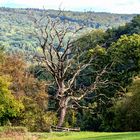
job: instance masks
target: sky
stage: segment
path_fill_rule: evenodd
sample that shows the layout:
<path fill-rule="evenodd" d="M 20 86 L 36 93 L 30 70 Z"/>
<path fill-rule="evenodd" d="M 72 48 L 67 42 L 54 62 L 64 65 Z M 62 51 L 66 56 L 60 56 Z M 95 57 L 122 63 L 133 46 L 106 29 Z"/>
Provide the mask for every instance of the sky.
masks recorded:
<path fill-rule="evenodd" d="M 59 9 L 64 10 L 81 11 L 88 11 L 103 12 L 120 13 L 124 13 L 131 14 L 133 13 L 140 14 L 140 0 L 0 0 L 0 7 L 4 7 L 21 8 L 38 8 L 43 9 L 41 8 L 50 9 Z"/>

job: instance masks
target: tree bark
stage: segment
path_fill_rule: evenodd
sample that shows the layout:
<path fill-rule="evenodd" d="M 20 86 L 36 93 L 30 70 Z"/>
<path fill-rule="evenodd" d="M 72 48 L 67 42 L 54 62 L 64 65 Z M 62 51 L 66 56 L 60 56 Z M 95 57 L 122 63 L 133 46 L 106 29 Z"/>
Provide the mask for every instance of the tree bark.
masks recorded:
<path fill-rule="evenodd" d="M 58 96 L 61 97 L 59 103 L 60 111 L 58 125 L 56 126 L 61 127 L 63 124 L 65 119 L 67 108 L 67 99 L 65 96 L 64 98 L 65 92 L 66 88 L 65 90 L 65 85 L 63 80 L 61 81 L 58 80 L 58 84 L 59 90 L 58 88 L 57 96 Z M 61 96 L 64 96 L 62 98 Z"/>
<path fill-rule="evenodd" d="M 67 107 L 65 106 L 61 108 L 60 109 L 60 116 L 58 124 L 58 127 L 61 127 L 63 124 L 65 119 Z"/>

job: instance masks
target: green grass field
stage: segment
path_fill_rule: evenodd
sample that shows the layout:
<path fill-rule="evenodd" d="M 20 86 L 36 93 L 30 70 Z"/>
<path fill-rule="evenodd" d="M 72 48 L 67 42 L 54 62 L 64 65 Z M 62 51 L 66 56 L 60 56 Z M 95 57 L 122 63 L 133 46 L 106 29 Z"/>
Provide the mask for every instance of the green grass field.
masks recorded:
<path fill-rule="evenodd" d="M 96 132 L 71 132 L 63 133 L 65 132 L 59 133 L 59 132 L 57 133 L 47 133 L 39 134 L 40 136 L 39 140 L 140 140 L 140 132 L 132 132 L 116 133 L 108 133 L 102 132 L 104 133 Z"/>
<path fill-rule="evenodd" d="M 140 132 L 129 132 L 115 133 L 109 132 L 111 133 L 103 132 L 61 132 L 43 133 L 31 133 L 26 131 L 26 128 L 24 131 L 24 128 L 20 127 L 1 127 L 0 130 L 0 140 L 140 140 Z"/>

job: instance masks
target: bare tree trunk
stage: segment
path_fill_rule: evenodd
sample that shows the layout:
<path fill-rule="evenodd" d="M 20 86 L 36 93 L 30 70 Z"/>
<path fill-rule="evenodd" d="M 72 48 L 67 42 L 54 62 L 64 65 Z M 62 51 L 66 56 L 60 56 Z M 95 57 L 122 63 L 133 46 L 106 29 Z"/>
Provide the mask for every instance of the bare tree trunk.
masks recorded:
<path fill-rule="evenodd" d="M 59 89 L 58 90 L 57 95 L 61 97 L 60 101 L 59 99 L 59 103 L 60 111 L 58 125 L 56 126 L 61 127 L 63 124 L 65 119 L 67 108 L 67 97 L 64 96 L 65 95 L 65 85 L 63 81 L 64 80 L 60 81 L 62 80 L 58 81 L 58 85 Z M 61 96 L 63 96 L 62 98 Z"/>
<path fill-rule="evenodd" d="M 77 46 L 74 46 L 78 43 L 75 44 L 76 39 L 75 36 L 82 28 L 81 27 L 77 29 L 76 28 L 72 31 L 67 27 L 63 26 L 65 27 L 61 29 L 57 28 L 60 26 L 62 27 L 61 20 L 60 20 L 56 18 L 55 20 L 51 18 L 47 14 L 47 22 L 45 27 L 41 27 L 43 21 L 44 22 L 45 17 L 39 19 L 33 18 L 33 20 L 35 24 L 35 28 L 38 27 L 39 30 L 35 29 L 35 33 L 39 42 L 40 47 L 42 48 L 43 56 L 41 55 L 35 56 L 37 57 L 39 62 L 41 61 L 42 66 L 51 74 L 54 79 L 55 83 L 57 86 L 57 91 L 55 95 L 55 99 L 59 102 L 59 106 L 60 110 L 58 126 L 62 126 L 64 122 L 67 111 L 68 105 L 70 106 L 72 102 L 70 104 L 70 100 L 75 100 L 78 106 L 77 102 L 84 98 L 87 95 L 91 93 L 95 90 L 96 90 L 100 83 L 102 85 L 106 85 L 108 80 L 104 81 L 101 79 L 103 75 L 107 73 L 107 69 L 109 65 L 106 65 L 101 72 L 96 75 L 94 83 L 92 84 L 88 87 L 84 89 L 79 87 L 76 92 L 74 91 L 72 89 L 78 76 L 79 76 L 82 71 L 92 64 L 93 60 L 96 60 L 96 54 L 92 56 L 87 64 L 84 59 L 82 62 L 81 58 L 85 56 L 85 51 L 78 49 L 81 47 Z M 70 32 L 71 36 L 67 40 L 67 36 Z M 79 96 L 74 94 L 74 93 L 80 93 L 80 95 Z M 62 48 L 63 52 L 59 53 Z M 57 45 L 56 45 L 55 41 L 56 39 L 57 41 Z M 70 92 L 70 94 L 66 93 Z M 110 67 L 111 68 L 112 64 Z M 71 72 L 71 77 L 70 75 Z"/>
<path fill-rule="evenodd" d="M 67 107 L 65 106 L 61 108 L 60 109 L 60 116 L 58 124 L 58 127 L 61 127 L 63 124 L 65 119 Z"/>

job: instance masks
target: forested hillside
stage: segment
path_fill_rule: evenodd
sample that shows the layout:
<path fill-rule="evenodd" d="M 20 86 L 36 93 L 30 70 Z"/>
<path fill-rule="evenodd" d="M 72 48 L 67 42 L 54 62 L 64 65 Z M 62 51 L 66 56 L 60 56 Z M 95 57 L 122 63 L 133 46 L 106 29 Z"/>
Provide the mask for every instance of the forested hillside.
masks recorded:
<path fill-rule="evenodd" d="M 0 27 L 0 45 L 3 46 L 11 52 L 12 51 L 16 52 L 20 50 L 20 51 L 32 54 L 35 49 L 36 49 L 37 45 L 36 46 L 37 41 L 33 34 L 34 29 L 33 28 L 33 24 L 31 21 L 30 16 L 35 16 L 33 17 L 39 18 L 46 14 L 46 13 L 54 19 L 58 18 L 59 17 L 62 23 L 69 26 L 72 30 L 74 26 L 86 26 L 86 28 L 90 30 L 93 29 L 101 29 L 105 30 L 109 28 L 116 27 L 120 26 L 118 25 L 123 25 L 127 22 L 128 22 L 132 19 L 134 15 L 117 14 L 105 13 L 85 12 L 79 12 L 63 11 L 63 13 L 59 13 L 60 11 L 53 10 L 49 10 L 29 9 L 18 9 L 0 8 L 0 20 L 1 18 Z"/>
<path fill-rule="evenodd" d="M 140 15 L 123 15 L 89 12 L 85 13 L 71 12 L 63 12 L 51 10 L 47 11 L 35 9 L 13 9 L 1 8 L 0 15 L 1 22 L 0 25 L 0 126 L 22 126 L 27 127 L 29 131 L 35 131 L 42 132 L 51 131 L 55 126 L 59 127 L 74 128 L 80 127 L 81 130 L 108 131 L 140 131 L 140 57 Z M 27 62 L 24 58 L 29 58 Z M 95 26 L 100 23 L 100 26 Z"/>

